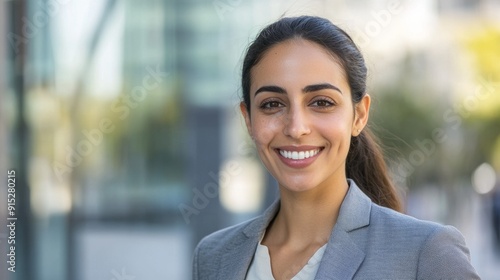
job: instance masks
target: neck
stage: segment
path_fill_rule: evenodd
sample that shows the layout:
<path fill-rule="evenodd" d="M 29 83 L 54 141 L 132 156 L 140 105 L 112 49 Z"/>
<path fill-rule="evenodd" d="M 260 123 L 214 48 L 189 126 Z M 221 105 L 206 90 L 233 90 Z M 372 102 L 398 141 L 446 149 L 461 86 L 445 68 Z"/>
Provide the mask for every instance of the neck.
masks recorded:
<path fill-rule="evenodd" d="M 313 244 L 323 244 L 327 243 L 331 232 L 336 222 L 342 202 L 348 190 L 348 185 L 346 180 L 341 181 L 322 188 L 318 187 L 313 190 L 302 192 L 292 192 L 280 186 L 281 202 L 280 209 L 275 219 L 269 227 L 264 242 L 270 244 L 293 244 L 294 246 L 303 247 Z"/>

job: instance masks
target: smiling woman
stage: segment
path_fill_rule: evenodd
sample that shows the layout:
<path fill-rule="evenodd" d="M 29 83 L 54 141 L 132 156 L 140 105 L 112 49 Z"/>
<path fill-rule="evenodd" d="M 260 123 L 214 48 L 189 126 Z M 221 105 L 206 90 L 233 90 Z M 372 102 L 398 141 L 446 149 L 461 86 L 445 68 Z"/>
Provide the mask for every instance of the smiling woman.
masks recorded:
<path fill-rule="evenodd" d="M 455 228 L 418 220 L 400 213 L 400 201 L 387 173 L 382 154 L 366 126 L 369 118 L 370 97 L 366 92 L 366 68 L 362 55 L 348 35 L 328 20 L 316 17 L 303 16 L 294 18 L 284 18 L 266 27 L 248 49 L 243 66 L 242 80 L 243 100 L 240 105 L 248 131 L 256 146 L 260 158 L 268 170 L 279 183 L 280 199 L 261 216 L 250 221 L 212 234 L 201 241 L 194 252 L 193 279 L 441 279 L 479 279 L 470 263 L 468 250 L 463 237 Z"/>
<path fill-rule="evenodd" d="M 320 46 L 304 39 L 290 39 L 271 48 L 251 70 L 250 105 L 240 104 L 245 117 L 247 128 L 255 143 L 260 157 L 269 171 L 279 181 L 282 196 L 299 191 L 307 191 L 309 195 L 320 197 L 336 195 L 338 199 L 343 198 L 347 189 L 347 182 L 345 176 L 345 161 L 349 149 L 352 130 L 357 136 L 357 129 L 362 129 L 366 122 L 369 97 L 365 97 L 364 102 L 354 108 L 350 97 L 349 86 L 344 77 L 342 69 L 335 59 Z M 334 192 L 329 189 L 333 186 L 339 190 Z M 305 159 L 306 151 L 310 156 Z"/>

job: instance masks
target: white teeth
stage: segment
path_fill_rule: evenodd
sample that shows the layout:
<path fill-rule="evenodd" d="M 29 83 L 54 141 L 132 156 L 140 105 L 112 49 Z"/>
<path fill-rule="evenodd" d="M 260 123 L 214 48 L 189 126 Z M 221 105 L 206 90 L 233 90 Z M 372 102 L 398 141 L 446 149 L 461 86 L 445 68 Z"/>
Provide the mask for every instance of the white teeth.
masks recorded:
<path fill-rule="evenodd" d="M 278 150 L 283 157 L 296 160 L 300 160 L 315 156 L 320 150 L 321 149 L 314 149 L 316 150 L 304 151 L 299 151 L 301 152 L 293 151 Z"/>

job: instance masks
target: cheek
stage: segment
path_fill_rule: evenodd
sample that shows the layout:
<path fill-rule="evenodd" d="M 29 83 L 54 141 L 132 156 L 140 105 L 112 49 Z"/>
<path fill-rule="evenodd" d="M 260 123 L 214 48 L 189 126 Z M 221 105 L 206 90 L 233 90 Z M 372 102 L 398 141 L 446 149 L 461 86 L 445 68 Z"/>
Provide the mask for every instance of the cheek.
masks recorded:
<path fill-rule="evenodd" d="M 279 118 L 271 117 L 265 117 L 257 116 L 252 119 L 252 124 L 251 131 L 252 129 L 252 134 L 257 145 L 260 146 L 268 145 L 277 134 L 283 130 L 283 122 Z"/>
<path fill-rule="evenodd" d="M 350 139 L 351 133 L 352 120 L 344 114 L 337 114 L 327 118 L 318 118 L 314 120 L 315 126 L 325 137 L 330 139 L 330 141 L 338 143 L 346 139 Z"/>

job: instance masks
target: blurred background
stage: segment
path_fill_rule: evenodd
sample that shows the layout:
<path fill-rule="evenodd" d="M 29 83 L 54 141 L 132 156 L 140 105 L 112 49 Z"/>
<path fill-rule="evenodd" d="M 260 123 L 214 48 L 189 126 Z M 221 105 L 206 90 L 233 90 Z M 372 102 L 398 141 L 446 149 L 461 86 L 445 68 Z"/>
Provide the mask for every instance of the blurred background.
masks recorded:
<path fill-rule="evenodd" d="M 192 250 L 202 237 L 216 230 L 258 215 L 277 195 L 276 183 L 265 171 L 259 161 L 239 115 L 240 68 L 245 49 L 261 28 L 283 16 L 309 14 L 327 17 L 350 33 L 365 55 L 369 69 L 369 91 L 373 99 L 371 126 L 382 140 L 392 175 L 404 197 L 406 213 L 417 217 L 453 225 L 463 232 L 471 251 L 472 262 L 483 279 L 499 279 L 500 269 L 500 6 L 499 0 L 328 0 L 306 1 L 222 0 L 206 1 L 186 0 L 2 0 L 0 4 L 0 168 L 6 181 L 8 170 L 16 170 L 16 273 L 8 272 L 7 249 L 8 227 L 0 226 L 0 279 L 25 280 L 55 280 L 190 279 Z M 0 220 L 7 224 L 7 186 L 0 193 Z"/>

